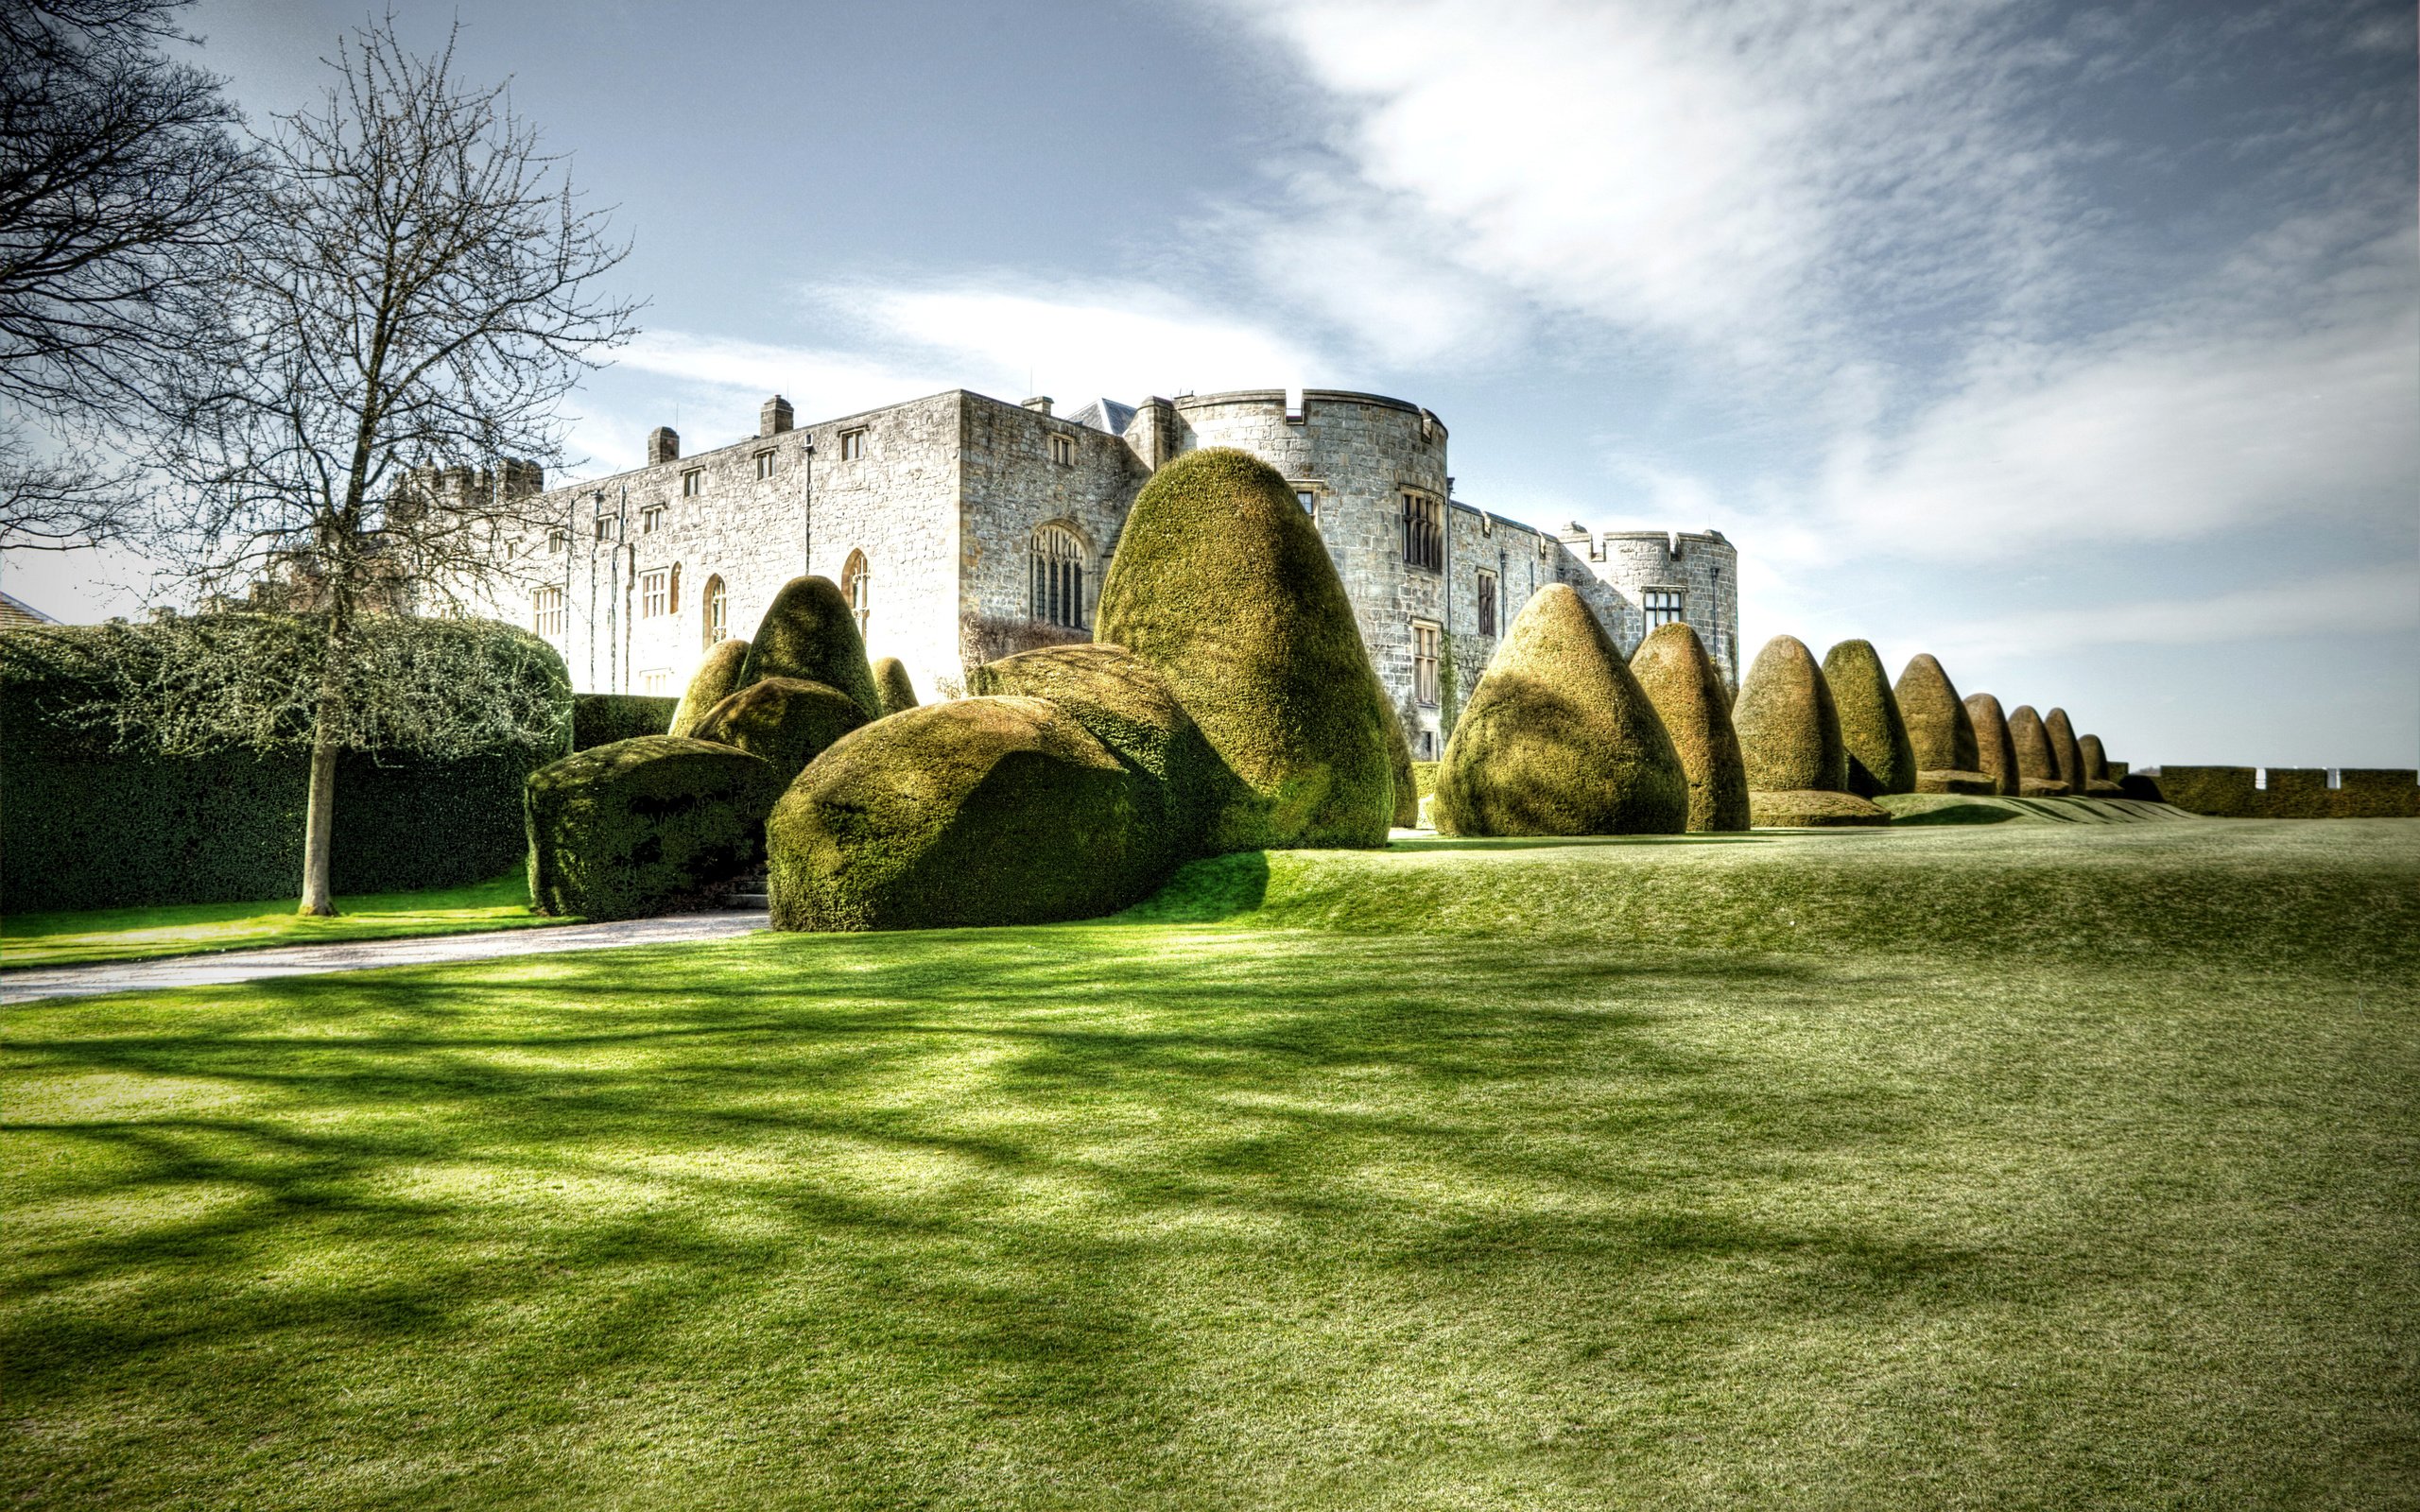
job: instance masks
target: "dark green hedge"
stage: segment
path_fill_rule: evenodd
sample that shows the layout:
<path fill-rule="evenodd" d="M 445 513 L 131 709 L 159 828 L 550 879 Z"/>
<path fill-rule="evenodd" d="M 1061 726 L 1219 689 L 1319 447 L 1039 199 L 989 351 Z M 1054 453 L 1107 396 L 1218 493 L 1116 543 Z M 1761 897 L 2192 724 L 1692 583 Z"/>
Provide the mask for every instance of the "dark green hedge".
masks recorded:
<path fill-rule="evenodd" d="M 574 695 L 572 749 L 578 751 L 644 736 L 667 734 L 680 700 L 673 697 L 637 695 L 580 694 Z"/>

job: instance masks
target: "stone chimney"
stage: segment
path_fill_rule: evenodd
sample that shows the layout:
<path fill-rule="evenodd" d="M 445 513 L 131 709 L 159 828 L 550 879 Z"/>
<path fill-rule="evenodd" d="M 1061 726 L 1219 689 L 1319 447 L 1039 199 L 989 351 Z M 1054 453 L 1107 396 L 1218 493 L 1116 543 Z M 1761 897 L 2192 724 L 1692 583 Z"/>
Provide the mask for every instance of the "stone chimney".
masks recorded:
<path fill-rule="evenodd" d="M 1023 401 L 1023 407 L 1035 411 L 1044 416 L 1048 416 L 1052 414 L 1053 400 L 1047 396 L 1035 396 Z"/>
<path fill-rule="evenodd" d="M 677 432 L 668 427 L 657 427 L 648 433 L 647 441 L 646 463 L 649 466 L 677 459 L 680 455 L 680 439 Z"/>
<path fill-rule="evenodd" d="M 794 416 L 793 406 L 782 396 L 777 393 L 765 403 L 760 411 L 759 438 L 768 437 L 790 431 L 793 427 Z"/>

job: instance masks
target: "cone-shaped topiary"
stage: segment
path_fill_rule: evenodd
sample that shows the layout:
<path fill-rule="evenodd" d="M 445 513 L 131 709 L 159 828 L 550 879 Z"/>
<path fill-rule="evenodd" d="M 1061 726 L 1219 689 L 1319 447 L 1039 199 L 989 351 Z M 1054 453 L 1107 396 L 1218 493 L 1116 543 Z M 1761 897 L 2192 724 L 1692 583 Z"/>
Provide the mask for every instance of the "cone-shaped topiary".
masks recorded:
<path fill-rule="evenodd" d="M 869 720 L 881 717 L 882 708 L 857 625 L 847 600 L 828 578 L 803 576 L 786 583 L 769 607 L 752 642 L 739 679 L 742 686 L 769 678 L 785 678 L 821 683 L 837 689 L 857 703 Z"/>
<path fill-rule="evenodd" d="M 1442 760 L 1432 815 L 1441 833 L 1470 835 L 1551 835 L 1681 833 L 1688 822 L 1688 782 L 1680 757 L 1650 701 L 1592 611 L 1569 586 L 1558 583 L 1541 588 L 1516 616 L 1457 722 Z"/>
<path fill-rule="evenodd" d="M 901 660 L 894 657 L 884 657 L 873 662 L 873 671 L 882 715 L 887 716 L 920 705 L 910 678 Z"/>
<path fill-rule="evenodd" d="M 530 774 L 525 787 L 530 894 L 538 912 L 606 919 L 640 917 L 663 911 L 752 868 L 761 853 L 764 820 L 783 786 L 766 761 L 727 745 L 658 734 L 583 750 Z"/>
<path fill-rule="evenodd" d="M 1834 644 L 1824 661 L 1824 680 L 1831 692 L 1847 758 L 1848 790 L 1865 799 L 1914 791 L 1917 764 L 1903 717 L 1882 662 L 1869 641 L 1856 638 Z"/>
<path fill-rule="evenodd" d="M 749 642 L 735 638 L 725 638 L 707 651 L 676 709 L 667 732 L 675 736 L 693 737 L 699 724 L 712 709 L 740 686 L 742 670 L 749 651 Z"/>
<path fill-rule="evenodd" d="M 1979 770 L 1995 780 L 2000 796 L 2019 796 L 2021 776 L 2007 719 L 1997 697 L 1985 692 L 1969 696 L 1963 700 L 1977 737 Z"/>
<path fill-rule="evenodd" d="M 1400 713 L 1391 702 L 1382 699 L 1381 708 L 1386 717 L 1389 746 L 1391 784 L 1392 796 L 1392 825 L 1400 828 L 1416 828 L 1419 824 L 1421 796 L 1418 790 L 1411 749 Z"/>
<path fill-rule="evenodd" d="M 1095 639 L 1128 647 L 1161 673 L 1243 788 L 1214 818 L 1207 845 L 1214 853 L 1279 846 L 1383 847 L 1392 806 L 1382 692 L 1364 649 L 1352 606 L 1316 528 L 1279 472 L 1239 450 L 1214 448 L 1183 455 L 1156 472 L 1132 506 L 1101 591 Z"/>
<path fill-rule="evenodd" d="M 2056 757 L 2042 718 L 2031 705 L 2021 705 L 2009 715 L 2008 726 L 2019 782 L 2016 796 L 2032 797 L 2065 796 L 2073 790 L 2058 774 Z"/>
<path fill-rule="evenodd" d="M 1200 854 L 1210 818 L 1239 795 L 1237 782 L 1160 675 L 1123 646 L 1080 644 L 1032 650 L 977 667 L 968 676 L 968 692 L 985 696 L 1020 696 L 1043 698 L 1074 719 L 1151 785 L 1140 820 L 1151 833 L 1145 838 L 1168 868 Z"/>
<path fill-rule="evenodd" d="M 2057 780 L 2067 783 L 2074 793 L 2084 793 L 2087 779 L 2075 732 L 2069 717 L 2063 708 L 2054 707 L 2042 718 L 2057 769 Z"/>
<path fill-rule="evenodd" d="M 1692 627 L 1678 622 L 1658 627 L 1645 638 L 1632 658 L 1630 667 L 1651 702 L 1680 758 L 1688 783 L 1688 830 L 1694 832 L 1745 831 L 1752 823 L 1745 765 L 1731 716 L 1729 696 L 1721 676 Z"/>
<path fill-rule="evenodd" d="M 2081 736 L 2078 743 L 2082 765 L 2082 773 L 2086 781 L 2114 781 L 2102 742 L 2097 734 L 2087 734 Z"/>
<path fill-rule="evenodd" d="M 1972 716 L 1938 661 L 1928 653 L 1920 653 L 1906 665 L 1893 690 L 1917 764 L 1915 792 L 1990 796 L 1998 792 L 1997 781 L 1980 769 L 1978 739 Z"/>
<path fill-rule="evenodd" d="M 843 735 L 868 722 L 863 711 L 849 696 L 825 684 L 789 678 L 769 678 L 748 684 L 722 700 L 699 723 L 695 738 L 731 745 L 767 761 L 786 787 L 806 765 Z"/>
<path fill-rule="evenodd" d="M 1150 784 L 1066 712 L 1038 697 L 970 697 L 908 711 L 870 724 L 845 737 L 808 767 L 782 798 L 767 823 L 772 923 L 785 930 L 862 930 L 1020 924 L 1095 917 L 1136 902 L 1164 881 L 1168 869 L 1142 814 Z"/>
<path fill-rule="evenodd" d="M 1775 636 L 1759 651 L 1732 711 L 1751 789 L 1751 816 L 1757 827 L 1889 823 L 1888 812 L 1845 791 L 1847 759 L 1830 690 L 1809 649 L 1793 636 Z"/>

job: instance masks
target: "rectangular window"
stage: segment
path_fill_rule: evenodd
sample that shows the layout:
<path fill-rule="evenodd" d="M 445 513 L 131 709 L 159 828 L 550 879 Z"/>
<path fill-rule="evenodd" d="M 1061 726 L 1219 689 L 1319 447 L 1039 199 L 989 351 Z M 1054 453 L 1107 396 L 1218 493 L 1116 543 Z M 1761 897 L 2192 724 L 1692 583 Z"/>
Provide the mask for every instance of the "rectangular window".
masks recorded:
<path fill-rule="evenodd" d="M 756 480 L 763 481 L 774 477 L 778 470 L 777 454 L 769 450 L 756 454 L 754 459 Z"/>
<path fill-rule="evenodd" d="M 542 636 L 560 638 L 566 632 L 566 614 L 563 589 L 556 586 L 537 588 L 533 596 L 533 629 Z"/>
<path fill-rule="evenodd" d="M 839 438 L 839 450 L 841 460 L 854 460 L 862 458 L 865 454 L 866 431 L 862 428 L 842 433 Z"/>
<path fill-rule="evenodd" d="M 685 497 L 694 497 L 702 493 L 704 474 L 702 468 L 684 471 L 682 475 L 682 494 Z"/>
<path fill-rule="evenodd" d="M 642 672 L 640 679 L 642 695 L 662 696 L 670 694 L 671 669 L 652 669 Z"/>
<path fill-rule="evenodd" d="M 1318 514 L 1318 492 L 1312 490 L 1296 490 L 1295 496 L 1298 504 L 1306 514 L 1316 519 Z"/>
<path fill-rule="evenodd" d="M 669 507 L 663 505 L 654 505 L 642 509 L 642 535 L 652 534 L 664 528 Z"/>
<path fill-rule="evenodd" d="M 1051 457 L 1055 464 L 1068 465 L 1074 462 L 1074 442 L 1071 437 L 1053 433 L 1049 438 Z"/>
<path fill-rule="evenodd" d="M 550 554 L 562 554 L 568 550 L 571 533 L 566 529 L 557 528 L 549 531 L 547 539 L 547 549 Z"/>
<path fill-rule="evenodd" d="M 1498 580 L 1495 572 L 1483 570 L 1478 573 L 1478 610 L 1477 614 L 1478 634 L 1487 636 L 1498 635 Z"/>
<path fill-rule="evenodd" d="M 1443 533 L 1440 506 L 1436 500 L 1406 491 L 1402 496 L 1403 504 L 1402 529 L 1404 560 L 1410 565 L 1431 571 L 1443 570 Z"/>
<path fill-rule="evenodd" d="M 669 612 L 669 571 L 665 568 L 642 574 L 641 581 L 642 616 L 648 618 L 660 617 Z"/>
<path fill-rule="evenodd" d="M 1413 676 L 1415 699 L 1422 707 L 1435 707 L 1439 701 L 1439 628 L 1436 625 L 1415 622 L 1412 627 L 1413 638 Z"/>
<path fill-rule="evenodd" d="M 1684 594 L 1682 590 L 1673 588 L 1647 588 L 1642 591 L 1642 604 L 1647 630 L 1651 631 L 1664 625 L 1682 622 L 1684 618 Z"/>
<path fill-rule="evenodd" d="M 595 539 L 601 542 L 616 541 L 619 535 L 619 521 L 617 516 L 611 514 L 599 514 L 594 522 Z"/>

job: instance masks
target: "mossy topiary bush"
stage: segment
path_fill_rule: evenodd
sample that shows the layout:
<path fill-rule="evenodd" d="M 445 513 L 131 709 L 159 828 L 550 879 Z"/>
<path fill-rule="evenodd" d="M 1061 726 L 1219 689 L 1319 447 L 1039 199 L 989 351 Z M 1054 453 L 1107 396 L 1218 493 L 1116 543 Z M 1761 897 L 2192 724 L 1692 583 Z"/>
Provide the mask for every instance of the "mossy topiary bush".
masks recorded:
<path fill-rule="evenodd" d="M 1215 852 L 1278 847 L 1383 847 L 1393 807 L 1382 689 L 1370 666 L 1352 607 L 1324 544 L 1281 473 L 1239 450 L 1213 448 L 1182 455 L 1158 471 L 1134 500 L 1105 578 L 1098 610 L 1096 640 L 1126 646 L 1162 674 L 1242 787 L 1214 818 L 1207 845 Z"/>
<path fill-rule="evenodd" d="M 2057 779 L 2069 784 L 2071 791 L 2080 794 L 2085 792 L 2088 777 L 2084 769 L 2079 743 L 2069 716 L 2063 708 L 2053 707 L 2042 719 L 2057 770 Z"/>
<path fill-rule="evenodd" d="M 525 799 L 531 899 L 538 912 L 606 919 L 643 917 L 670 909 L 752 868 L 761 854 L 765 818 L 783 787 L 770 765 L 730 745 L 656 734 L 581 751 L 528 775 Z"/>
<path fill-rule="evenodd" d="M 1631 659 L 1631 669 L 1652 704 L 1679 756 L 1688 785 L 1687 831 L 1728 832 L 1748 829 L 1752 822 L 1745 764 L 1731 718 L 1729 694 L 1720 674 L 1691 627 L 1674 622 L 1657 627 L 1645 638 Z"/>
<path fill-rule="evenodd" d="M 1979 740 L 1972 715 L 1936 658 L 1921 652 L 1908 662 L 1893 689 L 1917 766 L 1914 793 L 1990 796 L 1998 793 L 1998 782 L 1981 768 Z"/>
<path fill-rule="evenodd" d="M 1392 798 L 1392 826 L 1398 828 L 1417 828 L 1420 822 L 1421 793 L 1414 772 L 1412 752 L 1400 713 L 1392 703 L 1382 700 L 1381 707 L 1387 719 L 1391 783 Z"/>
<path fill-rule="evenodd" d="M 884 657 L 873 662 L 873 671 L 881 714 L 885 716 L 920 706 L 910 677 L 903 662 L 897 657 Z"/>
<path fill-rule="evenodd" d="M 733 746 L 768 762 L 784 788 L 817 756 L 842 736 L 869 721 L 855 700 L 828 685 L 786 678 L 767 678 L 742 687 L 715 706 L 698 724 L 694 738 Z"/>
<path fill-rule="evenodd" d="M 2008 730 L 2019 782 L 2016 796 L 2032 797 L 2064 796 L 2073 791 L 2071 786 L 2059 773 L 2056 756 L 2042 718 L 2031 705 L 2020 705 L 2008 717 Z"/>
<path fill-rule="evenodd" d="M 578 751 L 643 736 L 666 733 L 677 709 L 675 699 L 648 695 L 574 694 L 571 749 Z"/>
<path fill-rule="evenodd" d="M 709 648 L 689 683 L 665 732 L 679 736 L 693 736 L 705 715 L 739 687 L 750 643 L 736 638 L 726 638 Z"/>
<path fill-rule="evenodd" d="M 1881 661 L 1870 642 L 1853 638 L 1831 646 L 1824 662 L 1824 677 L 1834 702 L 1847 761 L 1847 785 L 1850 792 L 1868 799 L 1914 791 L 1918 765 L 1906 725 Z"/>
<path fill-rule="evenodd" d="M 1889 813 L 1846 791 L 1847 757 L 1829 687 L 1810 650 L 1793 636 L 1775 636 L 1758 653 L 1732 711 L 1750 785 L 1752 820 L 1759 827 L 1889 823 Z"/>
<path fill-rule="evenodd" d="M 1443 754 L 1432 816 L 1442 833 L 1468 835 L 1557 835 L 1682 833 L 1689 816 L 1688 782 L 1682 762 L 1652 704 L 1583 600 L 1566 584 L 1540 588 L 1516 617 L 1458 720 Z"/>
<path fill-rule="evenodd" d="M 870 720 L 881 717 L 883 711 L 859 629 L 848 602 L 835 584 L 821 576 L 800 576 L 786 583 L 768 609 L 749 647 L 739 677 L 740 687 L 771 677 L 821 683 L 837 689 L 856 702 Z"/>
<path fill-rule="evenodd" d="M 2115 781 L 2106 754 L 2104 744 L 2098 735 L 2089 733 L 2079 737 L 2078 746 L 2083 777 L 2088 781 Z"/>
<path fill-rule="evenodd" d="M 2018 796 L 2021 779 L 2014 743 L 2003 708 L 1996 696 L 1985 692 L 1969 695 L 1963 701 L 1976 734 L 1979 765 L 1978 769 L 1994 780 L 2001 796 Z"/>
<path fill-rule="evenodd" d="M 907 711 L 855 730 L 811 765 L 776 805 L 767 825 L 773 924 L 784 930 L 873 930 L 1035 923 L 1098 916 L 1132 904 L 1154 890 L 1172 869 L 1148 821 L 1151 784 L 1064 710 L 1038 697 L 977 696 Z"/>

